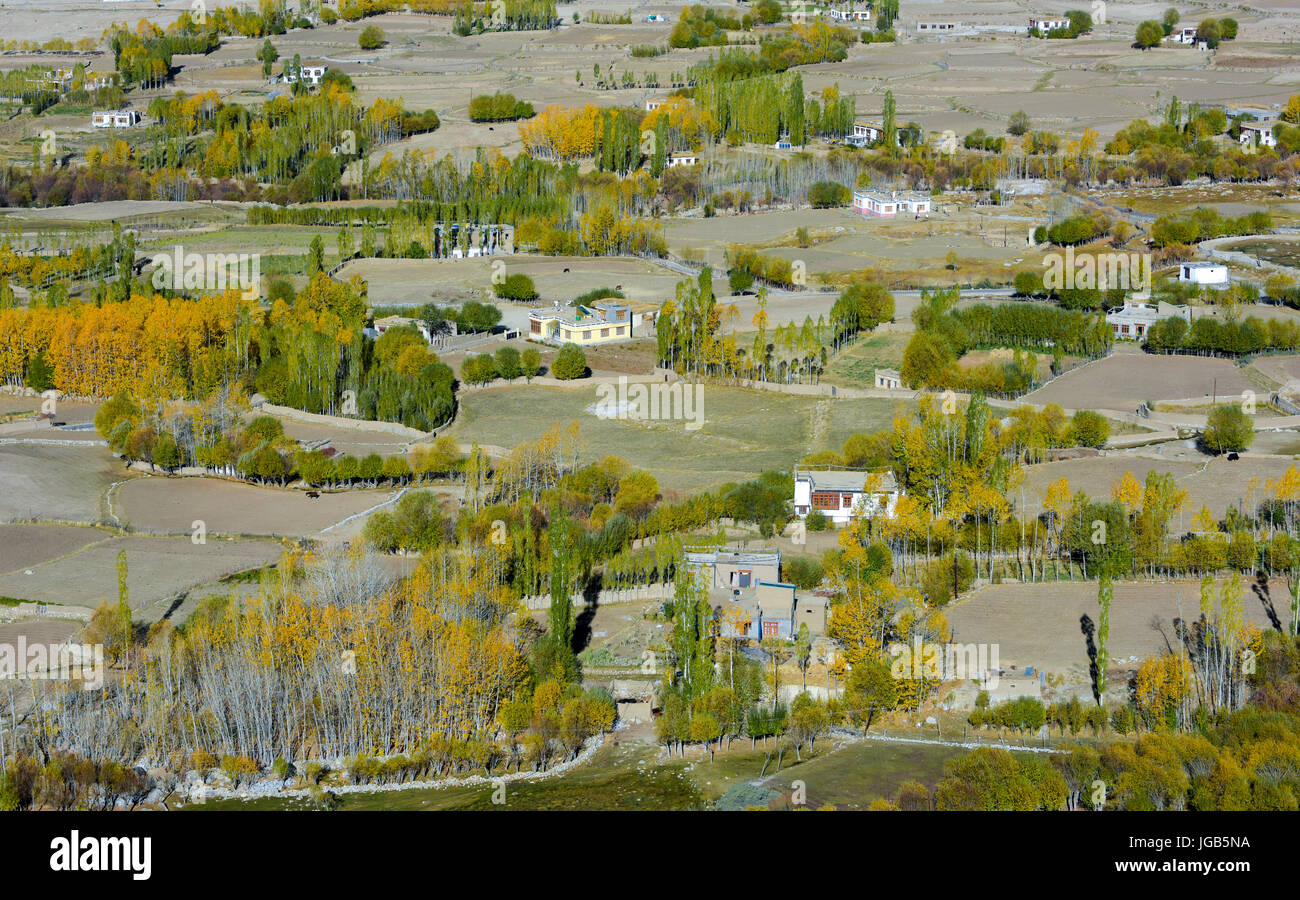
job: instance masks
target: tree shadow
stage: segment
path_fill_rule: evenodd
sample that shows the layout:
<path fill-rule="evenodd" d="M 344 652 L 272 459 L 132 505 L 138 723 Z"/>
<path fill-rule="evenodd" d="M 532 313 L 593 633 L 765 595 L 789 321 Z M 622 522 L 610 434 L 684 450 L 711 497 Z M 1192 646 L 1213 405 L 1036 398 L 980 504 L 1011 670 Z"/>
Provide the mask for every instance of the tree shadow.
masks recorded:
<path fill-rule="evenodd" d="M 592 636 L 592 623 L 599 605 L 599 596 L 602 585 L 602 576 L 597 573 L 588 578 L 582 592 L 586 607 L 576 616 L 572 645 L 572 649 L 575 654 L 582 652 L 590 643 Z"/>
<path fill-rule="evenodd" d="M 1263 571 L 1258 571 L 1254 582 L 1251 587 L 1252 591 L 1260 601 L 1271 624 L 1279 633 L 1283 630 L 1281 621 L 1272 601 L 1267 577 Z"/>
<path fill-rule="evenodd" d="M 1098 652 L 1095 640 L 1096 627 L 1089 615 L 1085 613 L 1081 616 L 1080 621 L 1081 632 L 1085 636 L 1086 644 L 1086 650 L 1089 660 L 1089 668 L 1090 680 L 1094 701 L 1100 703 L 1101 698 L 1097 687 L 1098 683 Z"/>
<path fill-rule="evenodd" d="M 170 619 L 173 615 L 184 603 L 188 596 L 188 592 L 183 591 L 175 596 L 167 609 L 161 618 L 164 619 Z"/>

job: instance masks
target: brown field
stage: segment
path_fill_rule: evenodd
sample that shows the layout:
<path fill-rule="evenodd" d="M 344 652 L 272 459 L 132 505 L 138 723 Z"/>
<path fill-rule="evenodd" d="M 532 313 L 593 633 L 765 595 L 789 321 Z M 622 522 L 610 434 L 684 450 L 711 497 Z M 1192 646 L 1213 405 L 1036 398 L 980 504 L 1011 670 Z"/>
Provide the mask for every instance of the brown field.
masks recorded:
<path fill-rule="evenodd" d="M 1265 209 L 1275 218 L 1275 224 L 1293 224 L 1300 216 L 1300 204 L 1293 192 L 1285 191 L 1274 185 L 1234 184 L 1230 183 L 1194 184 L 1158 188 L 1126 189 L 1113 189 L 1090 191 L 1088 195 L 1102 202 L 1130 209 L 1149 215 L 1162 215 L 1201 206 L 1217 210 L 1222 215 L 1238 216 L 1257 209 Z"/>
<path fill-rule="evenodd" d="M 945 611 L 953 632 L 953 642 L 998 645 L 1001 668 L 1029 666 L 1067 675 L 1072 681 L 1087 683 L 1089 660 L 1080 620 L 1086 614 L 1095 623 L 1098 617 L 1097 584 L 1091 583 L 1017 584 L 990 585 L 949 606 Z M 1141 660 L 1164 650 L 1173 637 L 1172 619 L 1181 616 L 1190 620 L 1199 616 L 1199 580 L 1158 583 L 1115 584 L 1110 616 L 1110 687 L 1118 694 L 1122 689 L 1120 672 L 1134 671 Z M 1256 593 L 1252 579 L 1243 578 L 1244 619 L 1264 629 L 1274 627 L 1271 616 L 1275 616 L 1286 626 L 1289 594 L 1283 579 L 1271 581 L 1264 592 Z"/>
<path fill-rule="evenodd" d="M 1049 211 L 1044 197 L 1029 197 L 1004 207 L 975 207 L 968 198 L 959 194 L 942 197 L 930 217 L 883 219 L 860 215 L 849 209 L 800 209 L 717 216 L 713 218 L 685 217 L 664 219 L 664 235 L 673 254 L 710 264 L 718 273 L 726 270 L 726 251 L 732 244 L 758 244 L 766 254 L 803 262 L 812 285 L 820 276 L 870 268 L 891 287 L 941 286 L 982 281 L 1009 282 L 1016 267 L 1033 257 L 1027 245 L 1027 231 Z M 812 242 L 806 247 L 795 246 L 795 231 L 801 227 L 808 229 Z M 956 272 L 943 268 L 949 250 L 956 250 L 959 260 Z"/>
<path fill-rule="evenodd" d="M 1118 353 L 1066 374 L 1023 398 L 1029 403 L 1040 404 L 1056 403 L 1068 409 L 1109 409 L 1130 413 L 1145 401 L 1165 401 L 1203 398 L 1207 404 L 1215 397 L 1221 402 L 1238 401 L 1243 391 L 1260 389 L 1243 375 L 1241 369 L 1229 360 L 1201 357 L 1179 356 L 1161 356 L 1125 352 Z"/>
<path fill-rule="evenodd" d="M 1142 482 L 1149 471 L 1173 474 L 1179 486 L 1188 491 L 1188 504 L 1181 518 L 1173 523 L 1180 532 L 1190 527 L 1192 517 L 1204 505 L 1220 518 L 1228 506 L 1241 502 L 1248 507 L 1263 501 L 1265 481 L 1280 477 L 1293 463 L 1290 459 L 1245 455 L 1235 463 L 1223 457 L 1207 458 L 1185 448 L 1181 459 L 1175 457 L 1179 445 L 1175 445 L 1168 458 L 1141 451 L 1107 451 L 1102 457 L 1057 461 L 1027 467 L 1024 494 L 1026 511 L 1035 516 L 1043 511 L 1042 500 L 1048 484 L 1062 477 L 1067 479 L 1073 491 L 1081 490 L 1097 501 L 1109 502 L 1111 486 L 1129 470 Z M 1257 480 L 1253 492 L 1250 483 L 1252 478 Z"/>
<path fill-rule="evenodd" d="M 12 426 L 28 424 L 26 420 L 30 418 L 30 431 L 50 430 L 52 421 L 58 421 L 73 425 L 91 424 L 100 406 L 98 402 L 59 400 L 55 403 L 53 419 L 38 419 L 46 399 L 39 396 L 0 395 L 0 419 L 6 416 L 13 416 Z M 88 435 L 91 439 L 102 440 L 100 436 L 92 430 L 81 432 L 56 432 L 40 436 L 73 439 Z M 18 436 L 19 428 L 3 431 L 6 437 Z"/>
<path fill-rule="evenodd" d="M 593 289 L 620 286 L 630 301 L 658 307 L 670 296 L 683 276 L 646 260 L 622 258 L 584 258 L 517 255 L 461 259 L 405 260 L 373 259 L 352 262 L 337 276 L 346 279 L 358 274 L 370 282 L 369 299 L 372 305 L 420 306 L 426 303 L 459 304 L 471 299 L 492 303 L 493 265 L 504 264 L 506 274 L 522 273 L 531 276 L 539 292 L 539 305 L 550 306 L 557 301 L 564 303 Z M 528 307 L 502 302 L 502 324 L 516 328 L 527 328 Z"/>
<path fill-rule="evenodd" d="M 928 130 L 966 133 L 979 126 L 998 134 L 1013 111 L 1024 109 L 1038 126 L 1075 135 L 1093 127 L 1105 138 L 1135 118 L 1155 114 L 1172 94 L 1195 103 L 1284 103 L 1294 87 L 1295 61 L 1287 49 L 1300 27 L 1285 11 L 1229 4 L 1221 9 L 1241 22 L 1240 36 L 1213 56 L 1186 47 L 1162 47 L 1143 52 L 1130 48 L 1134 26 L 1140 18 L 1160 18 L 1161 4 L 1111 5 L 1108 24 L 1077 40 L 1035 40 L 1005 31 L 942 39 L 915 37 L 915 20 L 955 17 L 970 25 L 1023 29 L 1026 10 L 1002 0 L 968 0 L 960 3 L 915 3 L 902 17 L 897 45 L 853 45 L 845 62 L 802 67 L 805 90 L 813 94 L 833 84 L 856 96 L 859 115 L 877 115 L 886 87 L 896 94 L 900 121 L 916 121 Z M 713 50 L 678 50 L 650 60 L 629 58 L 629 44 L 664 44 L 672 25 L 637 22 L 624 26 L 572 24 L 571 13 L 591 9 L 564 5 L 558 10 L 565 23 L 554 31 L 490 33 L 459 39 L 450 34 L 451 17 L 398 13 L 275 36 L 282 60 L 299 53 L 305 61 L 322 61 L 352 76 L 362 102 L 400 95 L 408 109 L 434 108 L 445 121 L 439 132 L 385 148 L 380 153 L 414 147 L 439 153 L 461 153 L 478 146 L 498 146 L 511 153 L 518 147 L 516 124 L 477 126 L 466 121 L 465 108 L 472 95 L 507 89 L 541 109 L 550 104 L 639 105 L 647 96 L 667 89 L 597 90 L 592 72 L 593 61 L 636 74 L 681 72 Z M 98 37 L 110 23 L 145 18 L 167 25 L 190 4 L 182 0 L 81 5 L 49 0 L 11 0 L 5 5 L 9 33 L 32 39 Z M 176 57 L 176 89 L 192 92 L 213 88 L 227 95 L 264 94 L 268 87 L 253 58 L 261 39 L 229 38 L 211 55 Z M 384 29 L 388 43 L 378 50 L 360 51 L 357 34 L 371 23 Z M 681 3 L 637 7 L 634 19 L 653 9 L 678 19 Z M 50 59 L 35 53 L 5 57 L 6 68 Z M 1063 11 L 1069 0 L 1054 0 L 1034 7 L 1037 14 Z M 1184 9 L 1184 21 L 1194 21 L 1200 9 Z M 103 55 L 80 58 L 102 67 Z M 758 28 L 747 40 L 761 37 L 772 29 Z"/>
<path fill-rule="evenodd" d="M 128 564 L 128 585 L 132 607 L 139 609 L 173 595 L 246 569 L 258 567 L 277 560 L 284 548 L 280 542 L 209 539 L 205 544 L 195 544 L 187 537 L 120 537 L 109 538 L 58 558 L 0 575 L 0 595 L 35 601 L 92 608 L 105 599 L 117 600 L 118 590 L 116 563 L 118 551 L 125 551 Z"/>
<path fill-rule="evenodd" d="M 123 523 L 140 530 L 190 534 L 195 520 L 203 520 L 209 534 L 263 534 L 295 537 L 314 534 L 348 517 L 389 500 L 395 492 L 384 490 L 356 490 L 322 494 L 318 499 L 309 499 L 304 492 L 269 488 L 212 478 L 180 478 L 150 477 L 133 481 L 119 488 L 114 497 L 114 509 Z"/>
<path fill-rule="evenodd" d="M 41 643 L 54 645 L 61 644 L 79 631 L 84 626 L 78 620 L 49 617 L 21 618 L 13 621 L 0 622 L 0 644 L 15 645 L 20 637 L 24 638 L 28 644 Z"/>
<path fill-rule="evenodd" d="M 373 453 L 387 456 L 406 452 L 412 438 L 383 432 L 349 428 L 344 425 L 331 425 L 302 422 L 279 416 L 285 435 L 304 443 L 328 439 L 330 446 L 345 454 L 360 457 Z"/>
<path fill-rule="evenodd" d="M 106 518 L 107 514 L 101 499 L 113 483 L 133 477 L 101 447 L 73 447 L 27 444 L 0 444 L 0 522 L 11 522 L 18 519 L 91 522 Z"/>
<path fill-rule="evenodd" d="M 106 530 L 75 526 L 22 524 L 0 524 L 0 573 L 13 574 L 77 552 L 90 545 L 111 539 L 114 535 Z"/>

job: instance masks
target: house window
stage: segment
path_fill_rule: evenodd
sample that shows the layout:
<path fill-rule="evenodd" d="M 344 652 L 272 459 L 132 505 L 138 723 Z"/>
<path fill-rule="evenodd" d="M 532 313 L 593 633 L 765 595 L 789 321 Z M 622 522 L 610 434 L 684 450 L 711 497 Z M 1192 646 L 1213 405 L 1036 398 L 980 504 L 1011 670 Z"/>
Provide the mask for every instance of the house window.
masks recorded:
<path fill-rule="evenodd" d="M 849 493 L 843 493 L 841 496 L 841 507 L 846 508 L 852 507 L 853 503 L 853 494 Z"/>
<path fill-rule="evenodd" d="M 831 492 L 814 492 L 811 498 L 812 506 L 816 509 L 828 509 L 833 510 L 839 508 L 839 494 Z"/>
<path fill-rule="evenodd" d="M 541 323 L 536 320 L 530 320 L 530 329 L 532 334 L 537 334 L 541 333 Z"/>
<path fill-rule="evenodd" d="M 610 332 L 610 328 L 602 328 L 600 334 L 603 339 L 609 337 Z"/>
<path fill-rule="evenodd" d="M 616 336 L 623 336 L 625 331 L 624 327 L 621 326 L 616 329 Z"/>
<path fill-rule="evenodd" d="M 778 636 L 779 623 L 775 621 L 762 621 L 762 636 L 765 638 Z"/>

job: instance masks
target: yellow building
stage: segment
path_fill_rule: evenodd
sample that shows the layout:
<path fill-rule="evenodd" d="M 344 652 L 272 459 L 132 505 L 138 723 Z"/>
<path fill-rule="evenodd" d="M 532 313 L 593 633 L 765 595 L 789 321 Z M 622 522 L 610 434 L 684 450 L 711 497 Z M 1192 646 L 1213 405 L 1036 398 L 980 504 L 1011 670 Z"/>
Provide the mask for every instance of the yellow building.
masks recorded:
<path fill-rule="evenodd" d="M 589 307 L 572 308 L 557 306 L 552 309 L 531 313 L 528 339 L 536 341 L 550 343 L 572 343 L 582 346 L 608 342 L 630 340 L 633 336 L 633 323 L 629 306 L 610 300 L 602 300 Z"/>

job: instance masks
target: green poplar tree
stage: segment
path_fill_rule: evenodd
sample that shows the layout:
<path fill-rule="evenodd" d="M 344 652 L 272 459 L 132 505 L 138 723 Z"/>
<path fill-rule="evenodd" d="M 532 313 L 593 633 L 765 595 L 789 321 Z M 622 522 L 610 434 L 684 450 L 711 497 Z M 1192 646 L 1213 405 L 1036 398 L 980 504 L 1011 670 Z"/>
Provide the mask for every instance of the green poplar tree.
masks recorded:
<path fill-rule="evenodd" d="M 1108 644 L 1109 640 L 1110 610 L 1113 594 L 1113 586 L 1108 572 L 1104 567 L 1099 579 L 1098 601 L 1100 609 L 1097 632 L 1097 665 L 1095 689 L 1099 705 L 1105 706 L 1106 672 L 1109 660 Z"/>

